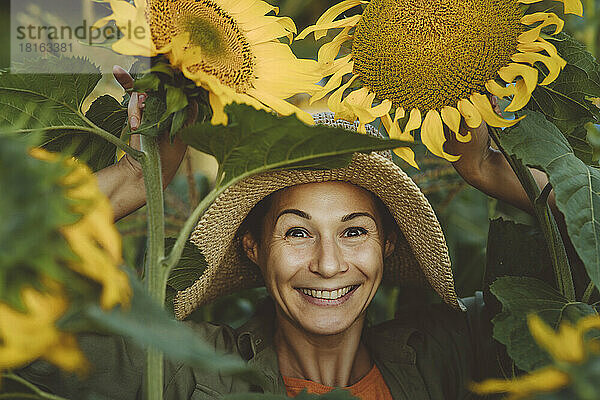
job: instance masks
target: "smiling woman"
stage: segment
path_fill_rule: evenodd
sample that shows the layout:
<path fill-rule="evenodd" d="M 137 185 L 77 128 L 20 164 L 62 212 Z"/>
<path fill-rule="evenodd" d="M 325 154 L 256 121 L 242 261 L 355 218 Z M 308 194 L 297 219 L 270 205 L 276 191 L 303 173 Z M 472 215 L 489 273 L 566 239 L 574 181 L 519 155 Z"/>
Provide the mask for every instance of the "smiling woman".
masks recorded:
<path fill-rule="evenodd" d="M 412 180 L 390 160 L 390 153 L 356 154 L 348 167 L 330 170 L 283 170 L 250 177 L 231 187 L 209 207 L 190 238 L 206 256 L 208 267 L 196 283 L 176 296 L 174 309 L 178 318 L 183 319 L 197 307 L 244 288 L 266 285 L 270 298 L 249 322 L 222 340 L 237 344 L 233 350 L 272 380 L 261 389 L 265 392 L 295 395 L 305 388 L 314 393 L 325 393 L 336 387 L 346 387 L 361 399 L 454 399 L 467 397 L 466 383 L 484 370 L 476 371 L 470 339 L 475 336 L 490 337 L 489 333 L 471 332 L 465 314 L 458 312 L 462 307 L 455 293 L 448 252 L 441 228 L 430 205 Z M 381 283 L 391 284 L 408 283 L 432 287 L 447 304 L 410 311 L 408 315 L 379 326 L 366 328 L 366 312 Z M 333 114 L 316 114 L 315 121 L 355 129 L 356 125 L 333 119 Z M 369 133 L 379 135 L 374 128 L 368 127 Z M 225 377 L 220 377 L 228 385 L 234 384 Z"/>
<path fill-rule="evenodd" d="M 347 167 L 335 169 L 280 170 L 248 177 L 230 187 L 215 200 L 202 217 L 191 237 L 206 258 L 207 266 L 199 280 L 175 297 L 174 312 L 182 320 L 199 306 L 245 288 L 265 286 L 270 296 L 257 307 L 257 312 L 240 328 L 204 323 L 192 324 L 197 333 L 218 352 L 232 355 L 246 362 L 262 375 L 261 386 L 251 385 L 239 377 L 168 362 L 165 366 L 164 399 L 216 399 L 231 393 L 258 392 L 294 396 L 305 389 L 314 393 L 327 393 L 335 387 L 347 388 L 357 397 L 368 400 L 411 399 L 472 399 L 467 387 L 468 382 L 494 376 L 495 352 L 480 349 L 492 334 L 477 318 L 482 312 L 483 302 L 472 302 L 471 312 L 463 313 L 464 305 L 456 296 L 445 238 L 432 208 L 414 182 L 392 161 L 390 152 L 368 153 L 356 153 Z M 80 347 L 99 373 L 81 383 L 37 363 L 19 373 L 27 379 L 65 397 L 80 398 L 85 394 L 120 400 L 140 398 L 145 358 L 143 350 L 121 337 L 82 334 L 78 339 Z M 445 303 L 398 308 L 396 319 L 374 326 L 366 324 L 366 311 L 381 284 L 396 285 L 400 283 L 432 287 Z M 354 130 L 358 125 L 335 119 L 331 113 L 313 115 L 317 123 Z M 368 126 L 368 134 L 379 135 L 377 129 Z"/>

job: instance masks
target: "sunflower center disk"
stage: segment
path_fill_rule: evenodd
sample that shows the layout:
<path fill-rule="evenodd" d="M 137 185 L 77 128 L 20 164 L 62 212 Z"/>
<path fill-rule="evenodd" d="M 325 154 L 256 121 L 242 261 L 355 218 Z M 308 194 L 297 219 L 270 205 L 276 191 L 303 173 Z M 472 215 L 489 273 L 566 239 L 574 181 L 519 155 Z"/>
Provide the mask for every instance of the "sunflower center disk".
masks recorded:
<path fill-rule="evenodd" d="M 169 43 L 172 38 L 182 33 L 189 33 L 189 47 L 195 46 L 201 50 L 202 57 L 195 63 L 186 68 L 192 73 L 202 72 L 216 77 L 225 85 L 233 88 L 238 92 L 242 93 L 249 89 L 253 80 L 255 63 L 249 42 L 236 23 L 235 19 L 214 2 L 210 0 L 184 0 L 174 1 L 154 0 L 152 5 L 151 24 L 154 43 L 159 48 Z"/>
<path fill-rule="evenodd" d="M 509 64 L 511 56 L 517 52 L 517 38 L 524 30 L 520 22 L 522 14 L 516 0 L 371 0 L 356 28 L 353 43 L 354 72 L 362 78 L 364 84 L 376 93 L 377 98 L 392 100 L 394 107 L 401 106 L 407 109 L 417 108 L 423 112 L 433 109 L 439 110 L 444 106 L 456 106 L 458 99 L 467 98 L 472 92 L 485 92 L 485 82 L 495 77 L 498 69 Z"/>

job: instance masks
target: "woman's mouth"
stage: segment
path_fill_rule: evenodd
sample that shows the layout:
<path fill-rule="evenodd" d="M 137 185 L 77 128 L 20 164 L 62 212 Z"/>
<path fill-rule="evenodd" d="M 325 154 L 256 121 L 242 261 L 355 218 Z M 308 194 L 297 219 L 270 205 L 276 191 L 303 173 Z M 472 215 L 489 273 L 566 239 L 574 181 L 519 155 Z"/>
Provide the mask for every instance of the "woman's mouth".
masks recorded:
<path fill-rule="evenodd" d="M 315 289 L 307 288 L 296 288 L 301 295 L 309 302 L 316 305 L 338 305 L 344 303 L 354 292 L 360 285 L 352 285 L 332 290 Z"/>

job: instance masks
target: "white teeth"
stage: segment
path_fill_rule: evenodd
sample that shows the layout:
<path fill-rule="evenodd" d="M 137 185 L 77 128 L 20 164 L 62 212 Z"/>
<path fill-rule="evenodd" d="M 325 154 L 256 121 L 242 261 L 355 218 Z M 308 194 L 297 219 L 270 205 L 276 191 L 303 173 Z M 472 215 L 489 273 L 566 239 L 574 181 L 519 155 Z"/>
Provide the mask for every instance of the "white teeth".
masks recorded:
<path fill-rule="evenodd" d="M 334 300 L 344 296 L 351 290 L 352 290 L 352 286 L 348 286 L 343 288 L 331 291 L 321 290 L 308 289 L 302 288 L 301 291 L 305 294 L 315 298 Z"/>

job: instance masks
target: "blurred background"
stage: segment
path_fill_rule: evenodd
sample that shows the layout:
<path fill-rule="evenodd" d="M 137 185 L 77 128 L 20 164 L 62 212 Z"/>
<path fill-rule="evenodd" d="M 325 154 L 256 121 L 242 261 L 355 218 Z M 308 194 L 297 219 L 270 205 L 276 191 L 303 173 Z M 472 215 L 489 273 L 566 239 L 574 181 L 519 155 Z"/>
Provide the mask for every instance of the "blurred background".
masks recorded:
<path fill-rule="evenodd" d="M 470 187 L 457 175 L 449 163 L 434 157 L 428 157 L 422 149 L 418 157 L 421 169 L 417 170 L 405 164 L 401 166 L 415 180 L 434 207 L 441 222 L 447 238 L 456 279 L 457 293 L 462 297 L 473 295 L 476 290 L 481 290 L 486 259 L 486 244 L 490 218 L 501 216 L 524 223 L 532 222 L 529 216 L 505 204 L 501 204 Z M 175 236 L 192 209 L 209 189 L 213 179 L 216 164 L 212 158 L 190 149 L 175 179 L 167 189 L 165 197 L 167 217 L 167 236 Z M 222 299 L 197 311 L 191 318 L 227 323 L 237 326 L 249 317 L 259 298 L 265 295 L 264 289 L 255 289 L 236 294 Z M 566 16 L 565 30 L 586 45 L 587 49 L 597 58 L 600 54 L 600 0 L 584 0 L 584 18 Z M 378 293 L 369 312 L 370 322 L 376 323 L 393 317 L 397 304 L 425 300 L 437 301 L 430 293 L 406 287 L 383 287 Z M 140 268 L 143 264 L 145 244 L 145 210 L 142 209 L 118 222 L 118 226 L 124 238 L 125 257 L 128 265 Z M 280 15 L 291 16 L 297 24 L 298 31 L 315 22 L 323 12 L 338 1 L 334 0 L 270 0 L 271 4 L 280 6 Z M 10 1 L 0 0 L 0 68 L 8 68 L 10 64 Z M 99 65 L 104 75 L 98 86 L 86 104 L 90 104 L 96 96 L 108 93 L 121 100 L 123 92 L 111 76 L 112 59 L 104 59 Z M 93 20 L 109 14 L 99 5 L 90 6 L 92 0 L 71 0 L 74 9 L 81 10 L 84 18 Z M 326 38 L 316 43 L 311 39 L 294 42 L 292 46 L 298 57 L 314 58 L 318 47 Z M 47 21 L 61 16 L 61 11 L 57 10 L 54 15 L 32 9 L 17 17 L 23 20 Z M 185 268 L 195 269 L 195 273 L 188 271 L 187 281 L 191 282 L 201 271 L 201 265 L 198 261 L 199 256 L 190 251 L 183 262 Z M 600 156 L 600 126 L 589 125 L 588 130 L 588 139 L 595 148 L 596 161 Z M 550 10 L 562 16 L 562 3 L 555 1 L 545 1 L 534 6 L 539 9 Z M 307 105 L 306 98 L 298 97 L 293 100 L 300 105 Z M 128 69 L 134 60 L 129 59 L 122 62 L 124 68 Z"/>

